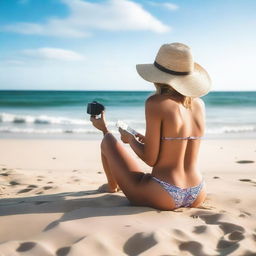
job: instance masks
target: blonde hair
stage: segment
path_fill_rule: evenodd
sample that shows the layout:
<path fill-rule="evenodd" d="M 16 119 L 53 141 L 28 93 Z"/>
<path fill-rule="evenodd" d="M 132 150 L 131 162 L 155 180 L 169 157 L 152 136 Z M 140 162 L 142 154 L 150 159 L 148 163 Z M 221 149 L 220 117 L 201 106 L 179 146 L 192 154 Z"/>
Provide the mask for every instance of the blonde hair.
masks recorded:
<path fill-rule="evenodd" d="M 182 105 L 186 108 L 191 109 L 192 103 L 193 98 L 191 97 L 185 96 L 181 94 L 172 87 L 170 85 L 158 83 L 154 83 L 156 88 L 156 90 L 155 94 L 159 94 L 161 95 L 166 94 L 170 96 L 171 96 L 171 98 L 178 102 L 182 103 Z"/>

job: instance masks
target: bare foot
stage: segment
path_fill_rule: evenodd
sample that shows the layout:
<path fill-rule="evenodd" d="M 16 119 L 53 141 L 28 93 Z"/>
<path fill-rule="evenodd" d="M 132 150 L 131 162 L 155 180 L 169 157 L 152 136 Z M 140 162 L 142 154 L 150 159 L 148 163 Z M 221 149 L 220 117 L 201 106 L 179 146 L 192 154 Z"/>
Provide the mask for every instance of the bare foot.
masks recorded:
<path fill-rule="evenodd" d="M 108 183 L 101 185 L 98 189 L 99 192 L 104 193 L 114 193 L 120 191 L 120 188 L 118 186 L 115 188 L 111 188 Z"/>

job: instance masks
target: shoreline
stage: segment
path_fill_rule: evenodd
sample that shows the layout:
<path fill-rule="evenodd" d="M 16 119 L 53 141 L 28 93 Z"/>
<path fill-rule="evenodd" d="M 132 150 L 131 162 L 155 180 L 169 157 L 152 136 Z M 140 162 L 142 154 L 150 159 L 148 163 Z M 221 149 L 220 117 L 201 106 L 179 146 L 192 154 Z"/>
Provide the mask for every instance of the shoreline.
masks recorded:
<path fill-rule="evenodd" d="M 20 133 L 22 134 L 17 133 L 17 134 L 9 133 L 1 134 L 0 132 L 0 140 L 10 140 L 14 139 L 21 140 L 71 140 L 77 140 L 90 141 L 101 140 L 103 136 L 101 132 L 98 133 L 84 134 L 69 133 L 55 134 L 28 134 Z M 240 132 L 242 133 L 237 133 L 215 134 L 207 134 L 203 136 L 203 140 L 256 140 L 256 132 L 252 132 L 244 133 Z M 120 135 L 118 131 L 112 130 L 111 131 L 114 135 L 116 138 L 120 138 Z"/>

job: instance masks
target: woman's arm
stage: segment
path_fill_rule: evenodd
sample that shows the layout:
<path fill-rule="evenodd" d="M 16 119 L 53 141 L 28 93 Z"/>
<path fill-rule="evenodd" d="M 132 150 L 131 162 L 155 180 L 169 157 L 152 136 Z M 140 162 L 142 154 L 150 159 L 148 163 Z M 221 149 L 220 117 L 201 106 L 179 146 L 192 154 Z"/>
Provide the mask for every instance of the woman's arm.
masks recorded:
<path fill-rule="evenodd" d="M 131 137 L 128 142 L 133 150 L 144 162 L 150 166 L 154 166 L 157 160 L 159 152 L 160 146 L 161 121 L 161 117 L 159 111 L 159 104 L 158 100 L 157 95 L 153 95 L 147 99 L 146 102 L 145 106 L 146 128 L 146 135 L 145 133 L 144 143 L 142 143 L 136 140 L 135 137 Z"/>
<path fill-rule="evenodd" d="M 138 156 L 140 158 L 145 162 L 144 155 L 144 144 L 138 141 L 138 139 L 137 141 L 135 137 L 131 137 L 130 141 L 129 139 L 129 144 L 133 150 Z"/>

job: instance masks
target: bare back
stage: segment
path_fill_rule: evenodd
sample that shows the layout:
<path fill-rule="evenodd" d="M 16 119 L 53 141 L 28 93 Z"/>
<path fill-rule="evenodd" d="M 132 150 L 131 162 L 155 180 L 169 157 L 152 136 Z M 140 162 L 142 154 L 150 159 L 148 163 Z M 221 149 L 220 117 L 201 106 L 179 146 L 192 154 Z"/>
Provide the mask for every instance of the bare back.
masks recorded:
<path fill-rule="evenodd" d="M 202 178 L 197 166 L 197 162 L 200 144 L 201 140 L 199 139 L 192 140 L 184 139 L 175 139 L 173 140 L 161 140 L 157 160 L 152 170 L 152 175 L 160 179 L 182 188 L 194 186 L 200 182 Z M 158 113 L 161 117 L 161 137 L 180 137 L 199 136 L 203 136 L 205 127 L 205 117 L 204 104 L 202 100 L 198 98 L 193 100 L 191 109 L 185 108 L 182 104 L 170 99 L 168 95 L 154 95 L 154 101 L 156 101 L 159 108 Z"/>

